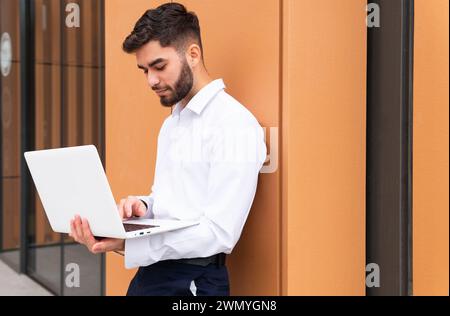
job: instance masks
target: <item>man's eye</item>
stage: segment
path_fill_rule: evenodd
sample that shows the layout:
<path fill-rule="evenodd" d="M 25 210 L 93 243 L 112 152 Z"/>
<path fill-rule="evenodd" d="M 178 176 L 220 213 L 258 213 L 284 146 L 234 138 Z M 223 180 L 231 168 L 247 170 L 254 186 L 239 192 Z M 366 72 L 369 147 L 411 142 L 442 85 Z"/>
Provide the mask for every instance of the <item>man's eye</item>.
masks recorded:
<path fill-rule="evenodd" d="M 166 66 L 161 66 L 163 67 L 158 67 L 154 68 L 158 71 L 161 71 L 165 69 Z"/>
<path fill-rule="evenodd" d="M 148 74 L 148 70 L 144 70 L 144 74 Z"/>

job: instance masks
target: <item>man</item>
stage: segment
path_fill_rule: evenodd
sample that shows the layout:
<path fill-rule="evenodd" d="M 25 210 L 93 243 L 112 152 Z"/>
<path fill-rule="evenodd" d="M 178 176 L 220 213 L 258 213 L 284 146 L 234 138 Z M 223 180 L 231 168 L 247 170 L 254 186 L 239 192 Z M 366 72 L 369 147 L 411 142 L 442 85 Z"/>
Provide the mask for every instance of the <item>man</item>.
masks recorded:
<path fill-rule="evenodd" d="M 163 106 L 172 107 L 172 114 L 164 121 L 159 134 L 154 184 L 150 196 L 131 196 L 121 200 L 118 209 L 124 219 L 132 217 L 183 219 L 199 219 L 200 225 L 148 237 L 126 240 L 108 239 L 98 240 L 93 236 L 86 220 L 77 217 L 71 221 L 71 236 L 94 253 L 125 250 L 125 267 L 139 269 L 128 290 L 128 295 L 229 295 L 229 282 L 224 256 L 232 251 L 240 237 L 255 195 L 259 171 L 265 161 L 266 153 L 263 130 L 254 117 L 248 110 L 224 91 L 225 87 L 222 80 L 212 80 L 206 71 L 198 17 L 192 12 L 188 12 L 182 4 L 168 3 L 145 13 L 138 21 L 133 31 L 123 43 L 124 52 L 135 54 L 138 66 L 142 71 L 150 87 L 158 95 Z"/>

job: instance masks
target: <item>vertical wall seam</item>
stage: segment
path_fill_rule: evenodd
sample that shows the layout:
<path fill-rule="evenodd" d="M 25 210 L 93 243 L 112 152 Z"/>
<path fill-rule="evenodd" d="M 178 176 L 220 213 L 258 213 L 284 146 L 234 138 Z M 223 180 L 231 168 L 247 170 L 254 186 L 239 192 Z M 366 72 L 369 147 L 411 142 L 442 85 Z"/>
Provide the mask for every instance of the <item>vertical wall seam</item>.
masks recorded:
<path fill-rule="evenodd" d="M 283 187 L 284 175 L 283 173 L 284 169 L 283 141 L 284 133 L 283 134 L 284 118 L 283 114 L 284 106 L 284 99 L 283 94 L 284 82 L 283 78 L 284 74 L 284 51 L 283 47 L 284 43 L 284 0 L 279 0 L 279 110 L 279 119 L 278 150 L 278 161 L 282 162 L 278 164 L 279 168 L 279 241 L 279 267 L 280 271 L 279 276 L 278 293 L 281 295 L 287 295 L 287 284 L 285 283 L 285 279 L 287 271 L 284 270 L 286 252 L 284 247 L 286 247 L 285 232 L 285 222 L 286 216 L 284 206 L 283 197 L 284 185 Z"/>

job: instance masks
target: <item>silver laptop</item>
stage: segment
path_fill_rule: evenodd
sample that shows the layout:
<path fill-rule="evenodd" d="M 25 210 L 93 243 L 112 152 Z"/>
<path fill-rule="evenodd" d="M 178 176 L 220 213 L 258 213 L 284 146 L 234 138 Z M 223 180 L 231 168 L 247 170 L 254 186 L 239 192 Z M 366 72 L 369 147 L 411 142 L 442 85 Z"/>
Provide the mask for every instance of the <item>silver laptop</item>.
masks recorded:
<path fill-rule="evenodd" d="M 136 238 L 184 228 L 198 224 L 198 221 L 143 219 L 135 219 L 123 222 L 120 216 L 97 150 L 94 145 L 28 152 L 24 155 L 40 198 L 53 231 L 60 233 L 70 233 L 70 221 L 76 214 L 88 220 L 93 235 L 97 237 L 107 237 L 123 239 Z"/>

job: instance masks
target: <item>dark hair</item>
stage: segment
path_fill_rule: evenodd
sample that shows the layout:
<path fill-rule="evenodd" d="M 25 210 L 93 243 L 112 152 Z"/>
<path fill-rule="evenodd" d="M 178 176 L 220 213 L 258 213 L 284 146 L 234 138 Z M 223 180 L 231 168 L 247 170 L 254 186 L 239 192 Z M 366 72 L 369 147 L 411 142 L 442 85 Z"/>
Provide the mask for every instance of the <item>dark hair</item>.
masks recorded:
<path fill-rule="evenodd" d="M 123 43 L 123 50 L 128 53 L 134 52 L 152 40 L 158 40 L 162 47 L 173 46 L 179 53 L 183 50 L 190 40 L 196 41 L 200 48 L 203 56 L 203 50 L 199 22 L 198 18 L 194 12 L 188 12 L 183 4 L 175 3 L 166 3 L 154 9 L 148 10 L 137 22 L 133 30 Z"/>

